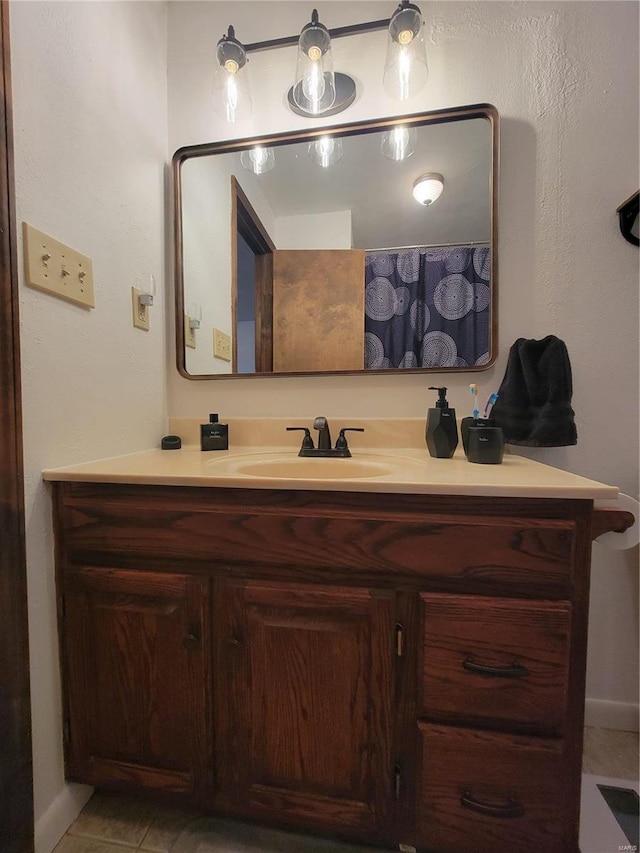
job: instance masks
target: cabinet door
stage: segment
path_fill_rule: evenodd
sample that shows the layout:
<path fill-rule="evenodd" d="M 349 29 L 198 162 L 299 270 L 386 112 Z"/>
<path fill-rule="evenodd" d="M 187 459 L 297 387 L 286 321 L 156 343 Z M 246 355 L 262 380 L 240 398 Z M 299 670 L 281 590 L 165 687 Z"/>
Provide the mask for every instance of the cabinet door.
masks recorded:
<path fill-rule="evenodd" d="M 65 578 L 63 629 L 68 722 L 66 751 L 68 776 L 84 782 L 115 787 L 136 786 L 197 795 L 207 784 L 212 751 L 208 744 L 207 685 L 209 636 L 208 615 L 208 580 L 185 575 L 130 571 L 104 568 L 83 568 Z"/>
<path fill-rule="evenodd" d="M 218 774 L 218 805 L 244 814 L 278 820 L 324 830 L 375 837 L 389 818 L 393 772 L 390 741 L 390 713 L 393 654 L 393 594 L 363 589 L 262 582 L 228 582 L 217 615 L 220 655 L 217 670 L 222 681 L 215 692 L 222 702 L 217 717 L 216 746 Z"/>

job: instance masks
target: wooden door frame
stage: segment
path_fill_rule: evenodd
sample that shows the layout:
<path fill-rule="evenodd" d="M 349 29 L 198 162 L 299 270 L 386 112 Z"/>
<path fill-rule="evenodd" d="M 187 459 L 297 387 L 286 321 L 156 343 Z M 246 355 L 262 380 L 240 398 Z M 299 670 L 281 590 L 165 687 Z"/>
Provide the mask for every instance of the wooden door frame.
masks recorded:
<path fill-rule="evenodd" d="M 27 608 L 23 461 L 16 230 L 9 37 L 9 0 L 0 0 L 0 36 L 2 43 L 0 158 L 0 361 L 0 421 L 3 435 L 0 444 L 0 530 L 2 545 L 0 552 L 0 747 L 0 853 L 30 853 L 34 848 L 33 789 Z"/>
<path fill-rule="evenodd" d="M 255 373 L 271 373 L 273 361 L 273 325 L 272 302 L 273 280 L 273 253 L 276 247 L 274 243 L 235 176 L 231 176 L 231 247 L 232 327 L 234 331 L 232 346 L 232 374 L 237 372 L 237 321 L 238 267 L 237 261 L 238 235 L 242 237 L 255 255 L 254 299 L 255 329 Z"/>

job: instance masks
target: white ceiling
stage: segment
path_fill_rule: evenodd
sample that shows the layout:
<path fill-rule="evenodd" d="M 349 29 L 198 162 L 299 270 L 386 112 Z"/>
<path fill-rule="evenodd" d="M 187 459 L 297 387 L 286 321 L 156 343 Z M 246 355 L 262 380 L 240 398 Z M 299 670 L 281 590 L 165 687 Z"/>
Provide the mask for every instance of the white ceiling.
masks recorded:
<path fill-rule="evenodd" d="M 423 245 L 488 241 L 490 237 L 491 126 L 486 119 L 478 118 L 417 127 L 417 150 L 403 162 L 388 161 L 381 153 L 381 132 L 342 137 L 343 155 L 339 162 L 325 169 L 308 159 L 308 142 L 278 146 L 274 149 L 276 164 L 272 171 L 257 178 L 276 217 L 350 210 L 352 214 L 353 247 L 366 249 Z M 419 205 L 412 197 L 412 184 L 422 173 L 440 172 L 445 179 L 444 193 L 430 208 Z"/>

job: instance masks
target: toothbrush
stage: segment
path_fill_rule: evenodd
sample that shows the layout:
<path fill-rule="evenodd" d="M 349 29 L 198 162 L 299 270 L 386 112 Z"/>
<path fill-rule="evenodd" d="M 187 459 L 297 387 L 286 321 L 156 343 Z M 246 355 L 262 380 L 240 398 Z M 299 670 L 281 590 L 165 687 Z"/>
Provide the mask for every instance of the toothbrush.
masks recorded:
<path fill-rule="evenodd" d="M 477 408 L 478 390 L 476 384 L 470 384 L 469 389 L 470 387 L 470 392 L 473 398 L 474 406 L 472 416 L 476 421 L 479 417 L 479 409 Z"/>
<path fill-rule="evenodd" d="M 485 419 L 489 417 L 492 409 L 499 396 L 497 393 L 492 393 L 489 398 L 485 407 L 483 418 Z"/>

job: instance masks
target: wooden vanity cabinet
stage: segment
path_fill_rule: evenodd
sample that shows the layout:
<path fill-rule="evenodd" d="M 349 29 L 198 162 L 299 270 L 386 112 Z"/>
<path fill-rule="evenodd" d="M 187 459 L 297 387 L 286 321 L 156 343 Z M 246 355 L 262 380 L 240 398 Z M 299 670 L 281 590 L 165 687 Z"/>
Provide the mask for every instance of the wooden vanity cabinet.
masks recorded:
<path fill-rule="evenodd" d="M 212 812 L 394 848 L 401 844 L 423 853 L 577 853 L 592 501 L 119 485 L 61 482 L 54 484 L 60 629 L 63 666 L 68 778 L 120 790 L 163 791 Z"/>

